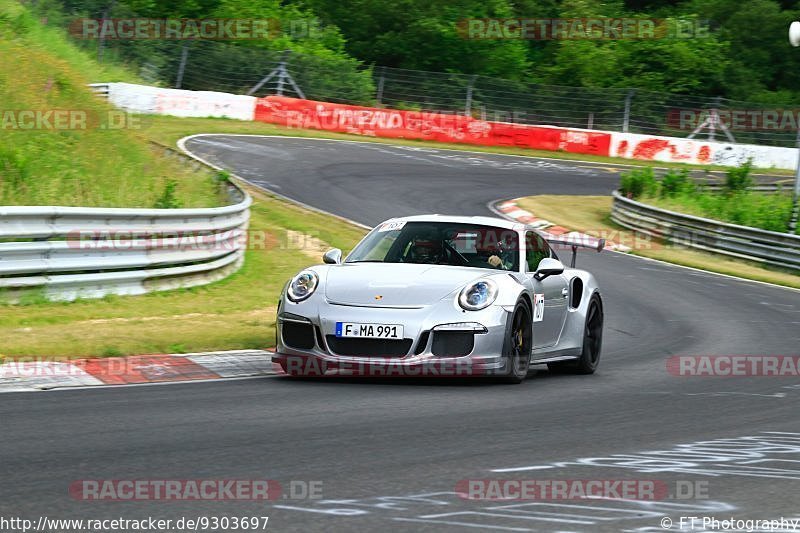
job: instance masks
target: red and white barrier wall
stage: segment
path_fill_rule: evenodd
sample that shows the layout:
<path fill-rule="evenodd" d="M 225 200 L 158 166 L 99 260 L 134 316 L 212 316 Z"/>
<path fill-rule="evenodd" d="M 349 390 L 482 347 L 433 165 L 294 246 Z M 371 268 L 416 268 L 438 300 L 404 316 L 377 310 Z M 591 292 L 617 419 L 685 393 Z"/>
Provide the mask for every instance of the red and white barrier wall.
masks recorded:
<path fill-rule="evenodd" d="M 691 139 L 624 133 L 612 133 L 610 156 L 641 160 L 734 166 L 739 165 L 751 158 L 755 167 L 764 168 L 777 168 L 794 169 L 797 163 L 798 153 L 797 148 L 790 148 L 716 142 Z"/>
<path fill-rule="evenodd" d="M 365 107 L 276 96 L 261 98 L 217 92 L 178 90 L 122 83 L 97 84 L 107 86 L 109 100 L 115 105 L 128 111 L 188 117 L 219 117 L 258 121 L 298 128 L 306 128 L 378 137 L 415 139 L 489 146 L 507 146 L 654 161 L 736 166 L 751 158 L 755 167 L 794 169 L 797 163 L 798 149 L 789 148 L 727 143 L 658 136 L 545 126 L 534 126 L 478 120 L 467 116 Z"/>
<path fill-rule="evenodd" d="M 494 146 L 511 146 L 586 154 L 608 155 L 611 139 L 610 133 L 542 126 L 529 126 L 478 120 L 470 117 L 456 115 L 373 108 L 297 99 L 277 96 L 269 96 L 257 100 L 254 120 L 301 128 L 308 128 L 380 137 L 415 139 Z"/>

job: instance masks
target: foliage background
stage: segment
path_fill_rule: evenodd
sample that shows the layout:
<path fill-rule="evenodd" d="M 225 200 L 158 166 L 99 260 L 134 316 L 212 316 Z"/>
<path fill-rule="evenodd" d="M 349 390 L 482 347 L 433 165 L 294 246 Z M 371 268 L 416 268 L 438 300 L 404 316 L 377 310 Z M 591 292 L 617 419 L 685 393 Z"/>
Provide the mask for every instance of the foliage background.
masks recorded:
<path fill-rule="evenodd" d="M 787 105 L 797 101 L 800 88 L 800 53 L 793 53 L 786 40 L 788 23 L 800 17 L 800 2 L 793 0 L 682 0 L 453 0 L 441 3 L 424 0 L 176 0 L 25 0 L 49 24 L 63 27 L 75 17 L 116 17 L 135 16 L 165 18 L 245 17 L 278 19 L 286 29 L 296 20 L 314 21 L 314 31 L 304 35 L 292 31 L 265 41 L 239 42 L 239 46 L 275 51 L 289 49 L 339 64 L 338 72 L 371 65 L 489 76 L 534 83 L 588 87 L 633 87 L 644 90 L 755 101 L 775 105 Z M 708 21 L 709 35 L 690 39 L 563 41 L 467 40 L 457 33 L 457 23 L 463 19 L 484 17 L 555 18 L 586 17 L 648 17 L 662 19 Z M 156 64 L 176 61 L 172 46 L 167 53 L 158 43 L 139 46 L 139 57 L 125 56 L 125 60 Z M 85 42 L 86 47 L 98 46 L 96 42 Z"/>

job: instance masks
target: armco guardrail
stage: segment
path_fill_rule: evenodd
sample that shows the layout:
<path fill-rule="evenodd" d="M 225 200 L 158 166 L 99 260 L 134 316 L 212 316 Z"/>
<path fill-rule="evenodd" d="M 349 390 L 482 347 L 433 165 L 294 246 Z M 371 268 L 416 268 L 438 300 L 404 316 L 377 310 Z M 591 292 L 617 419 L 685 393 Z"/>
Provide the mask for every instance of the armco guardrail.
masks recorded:
<path fill-rule="evenodd" d="M 760 262 L 774 266 L 796 270 L 800 270 L 800 236 L 757 229 L 674 212 L 641 203 L 627 198 L 615 190 L 611 217 L 613 221 L 624 227 L 674 244 Z"/>
<path fill-rule="evenodd" d="M 238 269 L 243 263 L 251 197 L 235 184 L 229 184 L 229 192 L 233 205 L 211 208 L 183 209 L 143 209 L 42 206 L 26 207 L 0 207 L 0 289 L 14 297 L 14 291 L 41 287 L 46 297 L 53 300 L 99 297 L 109 294 L 136 294 L 205 284 L 223 278 Z"/>

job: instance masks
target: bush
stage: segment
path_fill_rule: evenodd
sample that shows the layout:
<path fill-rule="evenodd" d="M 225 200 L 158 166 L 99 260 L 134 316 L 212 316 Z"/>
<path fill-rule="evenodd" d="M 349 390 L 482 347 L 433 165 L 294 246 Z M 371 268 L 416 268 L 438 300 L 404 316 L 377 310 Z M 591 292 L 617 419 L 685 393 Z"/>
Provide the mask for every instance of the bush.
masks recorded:
<path fill-rule="evenodd" d="M 642 167 L 621 174 L 621 179 L 620 190 L 626 197 L 635 199 L 643 196 L 651 196 L 657 191 L 658 185 L 655 179 L 652 167 Z"/>
<path fill-rule="evenodd" d="M 219 170 L 212 176 L 215 182 L 221 185 L 229 183 L 231 181 L 230 172 L 226 170 Z"/>
<path fill-rule="evenodd" d="M 693 185 L 689 180 L 689 173 L 687 169 L 683 169 L 679 171 L 669 170 L 663 177 L 660 184 L 659 196 L 664 197 L 674 197 L 678 194 L 683 193 L 691 193 L 695 192 Z"/>
<path fill-rule="evenodd" d="M 161 209 L 172 209 L 179 208 L 182 206 L 181 202 L 177 199 L 176 190 L 179 183 L 175 180 L 170 179 L 165 182 L 164 188 L 161 194 L 157 199 L 154 205 L 154 208 Z"/>
<path fill-rule="evenodd" d="M 724 194 L 716 192 L 700 192 L 690 193 L 683 191 L 672 197 L 661 196 L 645 198 L 646 202 L 662 208 L 730 223 L 780 232 L 787 232 L 792 208 L 792 196 L 784 193 L 768 194 L 746 191 Z"/>
<path fill-rule="evenodd" d="M 728 171 L 723 193 L 710 191 L 700 184 L 696 184 L 690 179 L 688 170 L 675 171 L 671 170 L 666 173 L 660 183 L 653 181 L 651 169 L 638 169 L 623 176 L 621 188 L 626 195 L 635 197 L 642 196 L 646 202 L 666 209 L 735 224 L 779 232 L 787 232 L 792 212 L 792 195 L 781 190 L 774 194 L 767 194 L 755 192 L 749 189 L 753 182 L 750 175 L 751 161 L 749 160 L 740 167 Z"/>
<path fill-rule="evenodd" d="M 739 167 L 728 170 L 726 174 L 725 189 L 730 193 L 745 191 L 754 184 L 750 174 L 752 163 L 752 159 L 749 159 Z"/>

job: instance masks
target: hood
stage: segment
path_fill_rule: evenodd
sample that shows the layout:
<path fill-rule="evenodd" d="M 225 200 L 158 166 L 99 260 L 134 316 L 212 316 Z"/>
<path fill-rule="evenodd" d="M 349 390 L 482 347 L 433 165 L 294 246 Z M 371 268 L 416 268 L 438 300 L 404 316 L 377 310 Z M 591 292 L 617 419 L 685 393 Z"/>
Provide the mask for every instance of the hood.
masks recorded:
<path fill-rule="evenodd" d="M 430 265 L 382 263 L 345 264 L 329 268 L 325 285 L 325 296 L 332 303 L 363 306 L 386 307 L 399 306 L 422 307 L 435 303 L 454 291 L 460 289 L 469 282 L 493 273 L 484 269 Z"/>

